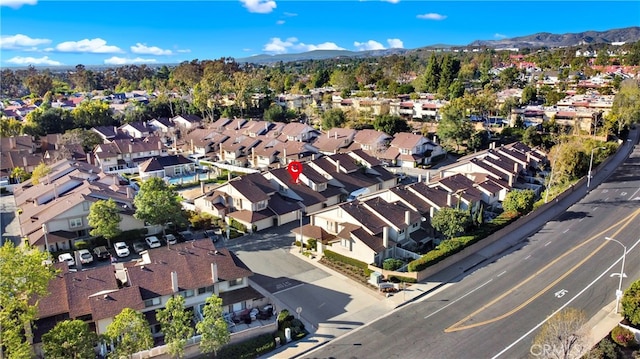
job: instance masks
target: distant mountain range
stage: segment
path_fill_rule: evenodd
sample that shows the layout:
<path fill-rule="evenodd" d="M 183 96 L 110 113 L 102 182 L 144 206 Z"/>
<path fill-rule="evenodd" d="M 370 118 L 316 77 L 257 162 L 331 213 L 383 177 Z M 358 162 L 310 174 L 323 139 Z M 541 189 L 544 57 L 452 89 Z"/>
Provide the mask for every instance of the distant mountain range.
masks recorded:
<path fill-rule="evenodd" d="M 237 62 L 245 62 L 261 64 L 279 62 L 289 62 L 307 60 L 316 60 L 333 58 L 348 57 L 354 58 L 383 56 L 431 49 L 477 47 L 502 48 L 518 48 L 563 47 L 594 44 L 609 44 L 617 42 L 634 42 L 640 40 L 640 27 L 628 27 L 626 28 L 603 31 L 587 31 L 578 33 L 554 34 L 543 32 L 525 36 L 496 40 L 477 40 L 467 45 L 451 45 L 439 44 L 426 46 L 418 49 L 393 49 L 362 51 L 332 50 L 318 50 L 293 54 L 287 54 L 269 55 L 265 54 L 236 59 Z"/>

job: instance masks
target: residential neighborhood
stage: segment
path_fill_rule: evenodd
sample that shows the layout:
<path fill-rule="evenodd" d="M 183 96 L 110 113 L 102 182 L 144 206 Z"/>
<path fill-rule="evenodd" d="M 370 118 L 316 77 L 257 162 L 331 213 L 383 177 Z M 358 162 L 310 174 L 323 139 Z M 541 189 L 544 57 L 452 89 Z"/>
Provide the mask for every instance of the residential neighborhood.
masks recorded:
<path fill-rule="evenodd" d="M 6 211 L 12 234 L 3 223 L 3 255 L 30 256 L 14 261 L 46 270 L 43 281 L 10 296 L 25 313 L 35 313 L 18 326 L 11 315 L 0 317 L 0 338 L 9 324 L 29 330 L 16 334 L 34 357 L 47 358 L 48 336 L 59 324 L 77 320 L 96 336 L 89 351 L 95 356 L 149 358 L 160 356 L 191 357 L 212 352 L 228 358 L 241 347 L 251 345 L 249 358 L 282 349 L 320 329 L 313 319 L 325 304 L 303 307 L 281 294 L 308 284 L 304 272 L 271 277 L 253 269 L 265 265 L 277 270 L 302 263 L 326 270 L 310 279 L 336 278 L 382 301 L 396 296 L 393 311 L 406 304 L 407 284 L 417 291 L 442 263 L 477 255 L 516 221 L 535 217 L 586 184 L 585 196 L 590 194 L 590 180 L 616 156 L 631 152 L 640 110 L 635 100 L 640 92 L 640 64 L 635 57 L 639 44 L 615 43 L 543 50 L 493 49 L 486 46 L 448 47 L 424 50 L 414 57 L 395 54 L 357 58 L 342 57 L 268 65 L 239 63 L 234 58 L 185 62 L 170 66 L 127 65 L 116 70 L 90 70 L 81 65 L 65 71 L 1 70 L 10 85 L 1 94 L 0 172 L 3 198 L 16 210 Z M 151 340 L 123 354 L 126 333 L 112 334 L 124 313 L 132 311 Z M 181 307 L 170 315 L 184 318 L 184 338 L 174 338 L 165 317 L 178 299 Z M 308 291 L 326 290 L 327 298 L 351 294 L 316 286 Z M 15 349 L 0 339 L 0 353 L 14 353 Z M 361 322 L 336 316 L 328 319 L 348 325 Z M 289 166 L 296 164 L 301 172 L 292 174 Z M 617 223 L 630 223 L 634 217 L 626 217 Z"/>

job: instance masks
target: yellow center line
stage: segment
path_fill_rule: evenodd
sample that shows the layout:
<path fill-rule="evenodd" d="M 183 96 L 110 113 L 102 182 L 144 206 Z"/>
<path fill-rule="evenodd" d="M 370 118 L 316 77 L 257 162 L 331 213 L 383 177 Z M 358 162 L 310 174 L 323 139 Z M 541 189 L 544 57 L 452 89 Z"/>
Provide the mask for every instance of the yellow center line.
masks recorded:
<path fill-rule="evenodd" d="M 515 308 L 497 317 L 484 321 L 464 326 L 462 324 L 486 309 L 492 306 L 535 278 L 540 274 L 548 269 L 556 263 L 578 249 L 596 239 L 602 238 L 606 232 L 618 226 L 623 225 L 610 236 L 614 238 L 624 229 L 640 214 L 640 208 L 633 213 L 617 222 L 609 228 L 598 233 L 587 240 L 571 249 L 555 259 L 521 282 L 507 291 L 459 321 L 444 330 L 444 332 L 452 332 L 465 330 L 488 324 L 505 318 L 520 310 L 534 300 L 538 298 L 563 279 L 572 273 L 605 246 L 608 242 L 604 242 L 600 245 L 590 254 L 562 275 L 539 292 Z"/>

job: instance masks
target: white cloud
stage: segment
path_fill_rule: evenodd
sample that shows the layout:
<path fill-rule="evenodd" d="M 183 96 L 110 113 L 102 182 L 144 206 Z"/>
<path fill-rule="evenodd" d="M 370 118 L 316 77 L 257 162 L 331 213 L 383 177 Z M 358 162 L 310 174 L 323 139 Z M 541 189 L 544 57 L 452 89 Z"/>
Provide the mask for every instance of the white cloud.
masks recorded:
<path fill-rule="evenodd" d="M 287 17 L 294 17 L 299 15 L 296 13 L 284 12 L 283 15 Z"/>
<path fill-rule="evenodd" d="M 389 44 L 389 48 L 404 48 L 404 45 L 402 40 L 395 38 L 391 38 L 393 39 L 387 39 L 387 43 Z"/>
<path fill-rule="evenodd" d="M 28 36 L 21 34 L 18 34 L 10 36 L 0 36 L 0 48 L 5 49 L 21 49 L 33 47 L 40 45 L 47 44 L 51 43 L 51 40 L 47 39 L 31 38 Z"/>
<path fill-rule="evenodd" d="M 133 53 L 140 54 L 146 54 L 159 56 L 164 55 L 172 55 L 172 51 L 170 50 L 165 50 L 155 46 L 146 46 L 146 44 L 138 43 L 137 42 L 135 46 L 131 46 L 130 48 Z"/>
<path fill-rule="evenodd" d="M 114 56 L 112 57 L 104 60 L 105 65 L 106 64 L 116 65 L 133 64 L 140 64 L 155 63 L 158 61 L 155 59 L 149 58 L 147 59 L 138 57 L 134 58 L 126 58 Z"/>
<path fill-rule="evenodd" d="M 386 48 L 379 42 L 373 40 L 369 40 L 369 41 L 361 43 L 362 42 L 354 42 L 354 45 L 358 51 L 377 50 L 381 50 Z"/>
<path fill-rule="evenodd" d="M 388 2 L 394 4 L 396 4 L 400 2 L 400 0 L 383 0 L 381 1 Z"/>
<path fill-rule="evenodd" d="M 5 6 L 10 7 L 14 9 L 18 9 L 19 8 L 23 5 L 33 5 L 37 4 L 37 0 L 0 0 L 0 6 Z"/>
<path fill-rule="evenodd" d="M 269 43 L 265 44 L 263 48 L 263 51 L 274 54 L 281 54 L 289 52 L 289 50 L 292 50 L 300 52 L 308 51 L 321 50 L 343 50 L 345 49 L 332 42 L 326 42 L 319 44 L 306 44 L 298 41 L 298 39 L 294 37 L 288 38 L 285 40 L 276 37 L 270 39 Z"/>
<path fill-rule="evenodd" d="M 242 51 L 247 52 L 252 51 L 252 49 L 250 48 L 243 48 Z"/>
<path fill-rule="evenodd" d="M 181 53 L 189 53 L 192 51 L 189 49 L 179 49 L 177 50 L 176 51 L 176 52 Z"/>
<path fill-rule="evenodd" d="M 447 18 L 447 16 L 445 15 L 440 14 L 436 13 L 428 13 L 424 14 L 421 14 L 417 15 L 417 18 L 421 19 L 432 20 L 443 20 Z"/>
<path fill-rule="evenodd" d="M 282 25 L 285 24 L 285 21 L 283 20 L 279 20 L 275 23 L 278 25 Z"/>
<path fill-rule="evenodd" d="M 494 34 L 494 37 L 498 39 L 503 39 L 507 37 L 506 35 L 498 33 Z"/>
<path fill-rule="evenodd" d="M 272 12 L 277 6 L 275 1 L 271 0 L 240 0 L 245 8 L 250 12 L 255 13 L 259 13 L 264 14 Z"/>
<path fill-rule="evenodd" d="M 106 41 L 100 38 L 90 39 L 85 39 L 78 41 L 68 41 L 60 43 L 55 48 L 56 51 L 65 52 L 75 52 L 98 53 L 121 53 L 123 52 L 119 47 L 115 46 L 107 45 Z"/>
<path fill-rule="evenodd" d="M 39 58 L 17 56 L 5 61 L 9 63 L 20 65 L 43 65 L 58 66 L 63 65 L 61 62 L 53 60 L 46 56 Z"/>

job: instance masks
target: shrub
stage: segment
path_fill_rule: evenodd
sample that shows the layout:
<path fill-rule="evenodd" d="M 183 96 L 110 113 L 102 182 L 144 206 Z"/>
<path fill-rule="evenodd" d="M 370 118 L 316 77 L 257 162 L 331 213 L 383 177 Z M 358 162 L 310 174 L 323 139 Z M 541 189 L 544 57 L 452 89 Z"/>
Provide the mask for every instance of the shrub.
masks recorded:
<path fill-rule="evenodd" d="M 404 264 L 405 263 L 401 260 L 393 258 L 389 258 L 383 261 L 383 269 L 388 270 L 394 271 L 399 268 L 401 268 Z"/>
<path fill-rule="evenodd" d="M 388 278 L 390 282 L 397 283 L 403 282 L 407 283 L 415 283 L 418 281 L 414 278 L 401 276 L 391 276 Z"/>
<path fill-rule="evenodd" d="M 332 261 L 335 261 L 340 262 L 360 268 L 367 270 L 368 270 L 368 265 L 364 262 L 348 257 L 338 254 L 338 253 L 327 250 L 324 251 L 324 256 L 328 259 Z"/>
<path fill-rule="evenodd" d="M 611 334 L 611 338 L 614 342 L 623 347 L 635 347 L 636 345 L 635 337 L 633 333 L 629 329 L 622 327 L 618 325 L 612 330 Z"/>
<path fill-rule="evenodd" d="M 598 345 L 596 349 L 592 353 L 594 358 L 613 359 L 618 359 L 618 350 L 615 344 L 608 338 L 604 338 Z M 593 356 L 588 356 L 591 357 Z"/>
<path fill-rule="evenodd" d="M 79 241 L 75 241 L 74 245 L 76 249 L 80 250 L 81 249 L 88 249 L 89 247 L 89 245 L 87 241 L 83 240 L 77 240 Z"/>
<path fill-rule="evenodd" d="M 268 333 L 269 334 L 263 334 L 253 338 L 234 344 L 229 344 L 220 349 L 216 354 L 216 358 L 225 359 L 245 359 L 256 358 L 275 349 L 275 342 L 272 334 Z M 282 336 L 284 339 L 284 332 Z"/>
<path fill-rule="evenodd" d="M 238 231 L 245 232 L 247 231 L 247 227 L 243 224 L 232 218 L 230 220 L 230 226 L 233 228 L 237 229 Z"/>
<path fill-rule="evenodd" d="M 317 240 L 313 238 L 309 238 L 311 239 L 308 239 L 306 244 L 307 248 L 307 249 L 312 250 L 317 250 Z"/>

